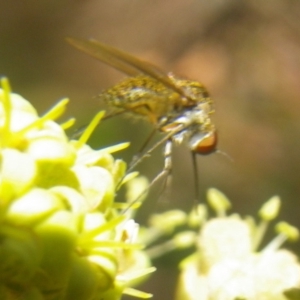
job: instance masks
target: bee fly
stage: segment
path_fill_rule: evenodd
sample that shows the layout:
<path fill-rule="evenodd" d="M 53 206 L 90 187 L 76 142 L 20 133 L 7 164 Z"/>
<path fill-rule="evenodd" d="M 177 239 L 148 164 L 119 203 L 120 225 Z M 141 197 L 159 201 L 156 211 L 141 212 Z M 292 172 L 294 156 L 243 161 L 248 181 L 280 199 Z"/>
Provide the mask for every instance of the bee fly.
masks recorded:
<path fill-rule="evenodd" d="M 129 54 L 115 48 L 101 43 L 95 40 L 83 40 L 72 38 L 66 39 L 72 46 L 130 76 L 111 88 L 101 93 L 100 97 L 113 111 L 112 116 L 128 112 L 132 115 L 140 116 L 147 120 L 154 125 L 154 130 L 140 151 L 140 155 L 135 158 L 129 168 L 131 170 L 146 156 L 148 155 L 161 144 L 165 144 L 164 149 L 164 168 L 152 181 L 149 188 L 162 177 L 168 178 L 171 172 L 172 166 L 172 144 L 185 144 L 190 149 L 192 154 L 195 179 L 196 196 L 198 199 L 198 176 L 196 164 L 196 154 L 206 155 L 216 151 L 217 139 L 217 133 L 214 125 L 211 120 L 211 114 L 213 113 L 212 102 L 206 89 L 203 85 L 198 82 L 179 78 L 170 73 L 166 73 L 150 63 L 141 60 Z M 142 155 L 142 153 L 152 137 L 157 130 L 166 134 L 163 138 Z"/>

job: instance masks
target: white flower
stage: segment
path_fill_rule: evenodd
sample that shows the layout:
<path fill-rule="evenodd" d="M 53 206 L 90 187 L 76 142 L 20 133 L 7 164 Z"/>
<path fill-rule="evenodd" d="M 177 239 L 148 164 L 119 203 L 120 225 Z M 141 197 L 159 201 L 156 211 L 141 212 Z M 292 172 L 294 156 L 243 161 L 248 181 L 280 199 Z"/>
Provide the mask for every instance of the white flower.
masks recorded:
<path fill-rule="evenodd" d="M 296 237 L 297 233 L 294 228 L 286 225 L 286 229 L 282 230 L 279 235 L 264 248 L 259 251 L 257 249 L 260 241 L 269 221 L 277 216 L 279 205 L 279 197 L 270 199 L 260 212 L 260 216 L 264 218 L 259 225 L 255 226 L 253 219 L 242 220 L 238 215 L 224 216 L 225 207 L 221 208 L 222 213 L 216 212 L 220 217 L 211 219 L 204 224 L 200 231 L 197 243 L 197 252 L 181 264 L 182 269 L 177 296 L 177 300 L 232 300 L 236 299 L 259 300 L 288 300 L 284 293 L 291 288 L 300 288 L 300 265 L 296 256 L 289 251 L 279 248 L 287 237 Z M 219 191 L 209 190 L 209 197 L 218 198 Z"/>

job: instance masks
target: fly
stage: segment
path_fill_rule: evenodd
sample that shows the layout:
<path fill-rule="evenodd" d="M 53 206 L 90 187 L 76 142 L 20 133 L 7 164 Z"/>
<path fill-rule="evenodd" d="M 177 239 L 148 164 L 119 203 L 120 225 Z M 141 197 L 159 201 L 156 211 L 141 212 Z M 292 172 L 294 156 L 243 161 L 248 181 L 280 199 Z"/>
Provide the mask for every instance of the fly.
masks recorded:
<path fill-rule="evenodd" d="M 217 149 L 217 132 L 211 118 L 213 112 L 212 101 L 205 87 L 200 82 L 180 78 L 170 73 L 164 72 L 149 62 L 143 61 L 131 55 L 113 47 L 99 42 L 95 40 L 84 40 L 72 38 L 66 39 L 72 46 L 128 75 L 124 80 L 100 94 L 100 98 L 113 110 L 112 115 L 127 113 L 141 117 L 153 124 L 155 129 L 166 134 L 164 138 L 151 147 L 146 153 L 135 158 L 129 168 L 131 170 L 145 157 L 160 145 L 164 143 L 164 168 L 154 179 L 151 183 L 150 187 L 162 177 L 170 175 L 172 168 L 172 148 L 173 144 L 184 144 L 189 148 L 192 154 L 195 178 L 196 192 L 198 198 L 198 175 L 196 165 L 196 154 L 205 155 L 215 152 Z M 152 134 L 143 146 L 140 153 L 142 153 L 152 136 Z"/>

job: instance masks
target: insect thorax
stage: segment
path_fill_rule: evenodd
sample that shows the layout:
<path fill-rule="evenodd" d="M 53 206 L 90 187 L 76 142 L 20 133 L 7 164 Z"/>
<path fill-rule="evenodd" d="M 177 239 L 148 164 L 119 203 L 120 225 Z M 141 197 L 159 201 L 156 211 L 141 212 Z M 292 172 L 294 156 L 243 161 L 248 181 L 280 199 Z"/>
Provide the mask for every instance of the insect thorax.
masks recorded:
<path fill-rule="evenodd" d="M 100 98 L 108 104 L 112 109 L 124 110 L 137 115 L 146 117 L 151 123 L 157 124 L 162 117 L 172 118 L 180 114 L 197 106 L 201 103 L 205 103 L 210 101 L 209 95 L 204 87 L 199 83 L 194 81 L 179 79 L 172 76 L 170 78 L 178 88 L 182 89 L 189 96 L 188 98 L 181 95 L 161 82 L 149 76 L 143 75 L 139 75 L 139 76 L 126 78 L 118 84 L 100 94 Z"/>

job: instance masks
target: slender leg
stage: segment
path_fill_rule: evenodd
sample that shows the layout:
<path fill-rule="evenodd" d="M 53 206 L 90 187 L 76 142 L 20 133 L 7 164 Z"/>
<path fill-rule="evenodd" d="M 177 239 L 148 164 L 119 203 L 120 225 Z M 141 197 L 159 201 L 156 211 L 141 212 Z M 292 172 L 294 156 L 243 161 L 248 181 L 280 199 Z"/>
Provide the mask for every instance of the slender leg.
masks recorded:
<path fill-rule="evenodd" d="M 170 132 L 166 135 L 160 140 L 156 143 L 142 155 L 136 156 L 133 159 L 128 168 L 125 175 L 124 176 L 119 182 L 116 186 L 117 191 L 120 187 L 125 176 L 129 173 L 140 163 L 147 157 L 149 157 L 152 152 L 158 147 L 163 144 L 168 142 L 169 140 L 171 143 L 172 136 L 178 132 L 179 132 L 187 127 L 184 125 L 176 127 L 176 130 Z M 142 150 L 146 146 L 151 139 L 157 129 L 152 132 L 143 145 Z M 166 151 L 167 150 L 163 151 L 166 152 Z"/>
<path fill-rule="evenodd" d="M 129 171 L 130 171 L 140 162 L 142 157 L 143 157 L 143 153 L 145 149 L 157 131 L 156 127 L 155 129 L 152 130 L 152 131 L 145 141 L 140 149 L 137 154 L 134 155 L 129 165 L 128 170 Z"/>
<path fill-rule="evenodd" d="M 165 144 L 164 153 L 164 166 L 163 170 L 158 173 L 146 189 L 133 201 L 128 206 L 125 211 L 126 211 L 134 204 L 138 202 L 143 195 L 151 189 L 154 184 L 163 178 L 166 177 L 166 178 L 163 184 L 163 189 L 162 191 L 168 186 L 171 180 L 172 162 L 172 149 L 173 143 L 171 139 L 168 139 Z"/>
<path fill-rule="evenodd" d="M 141 156 L 135 161 L 130 166 L 127 171 L 127 173 L 132 171 L 144 158 L 149 157 L 152 152 L 158 147 L 164 143 L 166 143 L 170 140 L 171 141 L 172 136 L 173 136 L 178 132 L 184 129 L 186 127 L 184 126 L 178 126 L 178 127 L 175 132 L 175 130 L 169 133 L 156 143 Z"/>
<path fill-rule="evenodd" d="M 172 147 L 173 145 L 172 140 L 168 139 L 166 142 L 164 150 L 164 167 L 162 171 L 153 179 L 149 186 L 149 188 L 162 178 L 166 176 L 166 181 L 165 179 L 163 186 L 163 190 L 169 184 L 171 180 L 172 162 Z"/>
<path fill-rule="evenodd" d="M 146 148 L 151 140 L 155 134 L 166 122 L 164 119 L 160 121 L 147 138 L 145 142 L 143 144 L 138 153 L 135 155 L 134 156 L 130 164 L 129 165 L 129 170 L 132 170 L 136 165 L 142 161 L 144 157 L 142 156 L 149 156 L 152 151 L 162 143 L 168 139 L 169 139 L 169 134 L 166 140 L 165 138 L 164 138 L 156 144 L 143 155 L 143 153 Z"/>
<path fill-rule="evenodd" d="M 197 204 L 199 204 L 199 175 L 197 165 L 196 155 L 198 155 L 194 152 L 191 152 L 192 156 L 192 161 L 194 177 L 194 181 L 195 195 L 194 204 L 196 209 Z"/>
<path fill-rule="evenodd" d="M 171 140 L 168 140 L 165 145 L 164 152 L 164 167 L 162 171 L 155 177 L 151 183 L 151 185 L 163 178 L 163 182 L 160 193 L 158 194 L 158 198 L 159 198 L 164 194 L 169 191 L 169 187 L 171 186 L 172 176 L 172 167 L 173 169 L 172 160 L 172 150 L 173 144 Z"/>
<path fill-rule="evenodd" d="M 143 144 L 141 148 L 137 154 L 135 154 L 131 161 L 132 162 L 130 162 L 125 174 L 116 185 L 116 189 L 117 191 L 120 187 L 125 176 L 129 173 L 145 158 L 150 155 L 149 151 L 143 154 L 143 152 L 145 148 L 153 137 L 157 131 L 157 129 L 154 129 L 147 138 L 145 142 Z M 151 152 L 156 148 L 155 146 L 155 148 L 151 150 Z"/>

